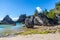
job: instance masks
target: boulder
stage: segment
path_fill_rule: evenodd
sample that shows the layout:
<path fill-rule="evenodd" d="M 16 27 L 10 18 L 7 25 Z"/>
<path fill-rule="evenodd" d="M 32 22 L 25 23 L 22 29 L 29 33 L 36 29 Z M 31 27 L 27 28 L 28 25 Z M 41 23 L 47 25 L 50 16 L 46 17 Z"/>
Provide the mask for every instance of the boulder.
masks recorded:
<path fill-rule="evenodd" d="M 48 18 L 50 26 L 51 25 L 58 25 L 58 20 L 56 19 L 52 19 Z"/>
<path fill-rule="evenodd" d="M 40 14 L 37 15 L 34 19 L 34 24 L 37 25 L 49 25 L 48 19 L 45 15 L 40 13 Z"/>
<path fill-rule="evenodd" d="M 25 24 L 27 28 L 33 28 L 34 26 L 34 16 L 29 16 L 31 17 L 27 17 L 25 21 Z"/>
<path fill-rule="evenodd" d="M 37 15 L 34 19 L 34 24 L 37 25 L 47 25 L 45 26 L 50 25 L 58 25 L 58 21 L 57 18 L 53 19 L 48 18 L 47 16 L 41 13 Z"/>
<path fill-rule="evenodd" d="M 15 23 L 7 14 L 1 22 L 4 24 L 15 24 Z"/>
<path fill-rule="evenodd" d="M 58 22 L 59 25 L 60 23 L 60 15 L 58 14 L 56 14 L 56 18 Z"/>
<path fill-rule="evenodd" d="M 20 18 L 16 21 L 18 22 L 25 23 L 26 15 L 27 14 L 24 14 L 18 17 Z"/>
<path fill-rule="evenodd" d="M 44 26 L 48 26 L 57 25 L 58 24 L 57 20 L 58 21 L 55 17 L 55 19 L 51 19 L 49 18 L 45 15 L 41 13 L 39 14 L 38 15 L 34 17 L 35 16 L 29 16 L 27 19 L 26 17 L 25 24 L 27 28 L 33 28 L 35 24 L 36 25 L 41 25 L 39 26 L 43 25 Z"/>

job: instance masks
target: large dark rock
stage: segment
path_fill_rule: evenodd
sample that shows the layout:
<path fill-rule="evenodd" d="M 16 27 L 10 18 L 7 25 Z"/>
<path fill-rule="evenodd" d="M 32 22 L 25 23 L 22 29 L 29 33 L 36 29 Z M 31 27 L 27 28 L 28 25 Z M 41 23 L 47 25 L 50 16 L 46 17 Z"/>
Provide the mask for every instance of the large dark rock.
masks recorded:
<path fill-rule="evenodd" d="M 15 24 L 14 20 L 13 22 L 12 20 L 7 14 L 1 22 L 4 24 Z"/>
<path fill-rule="evenodd" d="M 49 25 L 49 23 L 48 19 L 45 15 L 40 13 L 40 14 L 37 15 L 34 19 L 34 24 L 37 25 Z"/>
<path fill-rule="evenodd" d="M 39 14 L 38 15 L 34 17 L 35 16 L 29 16 L 27 19 L 26 17 L 25 24 L 27 28 L 33 28 L 35 24 L 36 25 L 41 25 L 39 26 L 43 25 L 46 26 L 58 25 L 58 22 L 57 18 L 53 19 L 48 18 L 47 16 L 41 13 Z"/>
<path fill-rule="evenodd" d="M 59 25 L 60 23 L 60 15 L 58 14 L 56 14 L 56 18 L 58 22 Z"/>
<path fill-rule="evenodd" d="M 26 18 L 25 23 L 26 27 L 29 28 L 33 28 L 34 26 L 34 16 L 30 16 Z"/>
<path fill-rule="evenodd" d="M 53 19 L 48 18 L 48 17 L 41 13 L 37 15 L 34 20 L 34 24 L 41 25 L 47 25 L 45 26 L 50 25 L 58 25 L 58 21 L 57 18 Z M 59 19 L 59 18 L 58 17 L 58 19 Z"/>
<path fill-rule="evenodd" d="M 22 14 L 24 15 L 20 15 L 18 21 L 17 22 L 25 23 L 26 15 L 27 14 Z"/>
<path fill-rule="evenodd" d="M 48 18 L 50 26 L 51 25 L 58 25 L 58 20 L 56 19 L 52 19 Z"/>

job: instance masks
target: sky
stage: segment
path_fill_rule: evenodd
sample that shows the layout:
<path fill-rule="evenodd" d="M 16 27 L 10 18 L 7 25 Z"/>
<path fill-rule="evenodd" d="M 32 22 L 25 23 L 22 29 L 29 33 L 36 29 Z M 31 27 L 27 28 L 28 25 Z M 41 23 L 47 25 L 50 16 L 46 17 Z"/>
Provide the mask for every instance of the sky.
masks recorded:
<path fill-rule="evenodd" d="M 60 1 L 58 0 L 0 0 L 0 20 L 1 20 L 7 15 L 9 15 L 14 21 L 14 19 L 18 19 L 18 18 L 21 14 L 32 15 L 33 15 L 35 10 L 36 10 L 37 7 L 38 11 L 40 9 L 40 11 L 46 9 L 49 11 L 49 10 L 54 8 L 55 7 L 55 3 Z M 40 7 L 41 8 L 39 8 L 39 7 Z"/>

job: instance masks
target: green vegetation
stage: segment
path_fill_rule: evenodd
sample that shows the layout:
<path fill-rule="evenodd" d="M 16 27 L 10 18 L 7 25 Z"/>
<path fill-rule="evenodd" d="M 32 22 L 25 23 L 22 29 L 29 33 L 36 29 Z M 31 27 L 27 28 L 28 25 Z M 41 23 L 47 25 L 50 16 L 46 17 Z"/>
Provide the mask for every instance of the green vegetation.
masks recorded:
<path fill-rule="evenodd" d="M 55 19 L 56 18 L 56 14 L 60 15 L 60 2 L 57 2 L 56 5 L 54 9 L 52 9 L 48 12 L 46 8 L 42 13 L 47 16 L 48 18 L 50 18 L 50 19 Z M 55 33 L 57 30 L 54 30 L 54 29 L 53 30 L 43 30 L 42 32 L 41 30 L 30 29 L 25 31 L 26 32 L 16 33 L 18 35 L 18 34 L 28 35 L 28 34 L 48 34 L 48 33 Z M 38 14 L 37 10 L 35 10 L 34 16 L 37 16 Z M 59 34 L 60 33 L 60 29 L 58 29 Z M 51 29 L 52 29 L 52 28 Z M 56 28 L 57 29 L 57 28 Z"/>
<path fill-rule="evenodd" d="M 42 31 L 32 30 L 28 30 L 25 32 L 20 33 L 24 35 L 33 34 L 47 34 L 49 33 L 44 31 L 40 32 Z"/>
<path fill-rule="evenodd" d="M 48 13 L 47 17 L 53 19 L 56 17 L 56 13 L 55 15 L 54 10 L 50 10 L 49 15 Z"/>
<path fill-rule="evenodd" d="M 60 2 L 57 2 L 56 5 L 56 9 L 60 11 Z"/>
<path fill-rule="evenodd" d="M 56 11 L 55 9 L 56 13 L 56 14 L 60 15 L 60 2 L 57 2 L 55 7 Z"/>
<path fill-rule="evenodd" d="M 2 34 L 6 36 L 6 35 L 12 34 L 13 33 L 14 35 L 49 34 L 49 33 L 55 33 L 57 32 L 60 33 L 60 27 L 56 28 L 55 27 L 51 27 L 51 28 L 50 27 L 41 27 L 37 29 L 30 29 L 30 28 L 25 29 L 23 32 L 20 32 L 20 31 L 19 32 L 6 31 L 0 34 Z M 48 29 L 49 28 L 49 29 Z"/>
<path fill-rule="evenodd" d="M 1 33 L 4 35 L 8 35 L 12 33 L 11 31 L 6 31 Z"/>
<path fill-rule="evenodd" d="M 24 30 L 24 32 L 15 33 L 15 35 L 27 35 L 38 34 L 45 34 L 54 33 L 58 33 L 56 32 L 60 33 L 60 27 L 52 27 L 54 26 L 50 27 L 52 26 L 48 27 L 42 26 L 36 29 L 30 29 L 28 28 Z"/>
<path fill-rule="evenodd" d="M 49 13 L 46 8 L 42 13 L 48 17 L 49 18 L 54 19 L 56 16 L 56 14 L 60 15 L 60 2 L 57 2 L 55 8 L 50 10 Z M 37 16 L 38 13 L 36 9 L 34 15 L 35 16 Z"/>
<path fill-rule="evenodd" d="M 29 29 L 24 32 L 16 33 L 14 34 L 16 35 L 27 35 L 31 34 L 29 35 L 34 34 L 44 34 L 53 33 L 57 32 L 54 30 L 41 30 L 43 31 L 39 30 L 41 31 L 33 29 Z"/>
<path fill-rule="evenodd" d="M 35 10 L 34 16 L 37 16 L 38 12 L 39 11 Z"/>
<path fill-rule="evenodd" d="M 15 35 L 27 35 L 38 34 L 45 34 L 54 33 L 58 33 L 56 32 L 60 33 L 60 27 L 58 26 L 59 27 L 53 26 L 40 26 L 35 29 L 27 28 L 22 29 L 25 31 L 21 32 L 15 33 Z"/>
<path fill-rule="evenodd" d="M 30 30 L 32 29 L 25 31 L 26 32 L 16 33 L 16 35 L 22 34 L 20 35 L 23 35 L 34 34 L 48 34 L 48 32 L 42 31 L 42 32 L 35 30 Z"/>
<path fill-rule="evenodd" d="M 48 14 L 48 12 L 46 8 L 43 12 L 43 14 L 47 16 Z"/>

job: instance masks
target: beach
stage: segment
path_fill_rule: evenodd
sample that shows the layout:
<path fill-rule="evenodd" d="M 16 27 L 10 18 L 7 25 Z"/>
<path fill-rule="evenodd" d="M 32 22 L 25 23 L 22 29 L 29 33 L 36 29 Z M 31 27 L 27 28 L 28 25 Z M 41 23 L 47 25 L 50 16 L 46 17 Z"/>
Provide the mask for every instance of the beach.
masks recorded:
<path fill-rule="evenodd" d="M 0 37 L 0 40 L 60 40 L 60 31 L 58 33 L 59 28 L 60 29 L 60 25 L 52 27 L 50 26 L 51 27 L 43 26 L 33 26 L 37 28 L 36 29 L 32 29 L 22 28 L 27 31 L 23 32 L 25 33 L 19 34 L 19 31 L 16 36 L 16 33 L 15 35 L 11 35 L 3 37 Z M 49 30 L 51 31 L 48 31 Z M 54 30 L 55 30 L 55 31 L 54 32 Z M 40 33 L 40 31 L 41 31 L 41 32 Z M 45 31 L 45 32 L 44 33 L 44 31 Z"/>
<path fill-rule="evenodd" d="M 25 35 L 19 35 L 12 37 L 4 37 L 0 38 L 0 40 L 60 40 L 60 34 L 58 33 L 54 33 L 56 34 L 37 34 L 27 35 L 23 36 Z"/>

